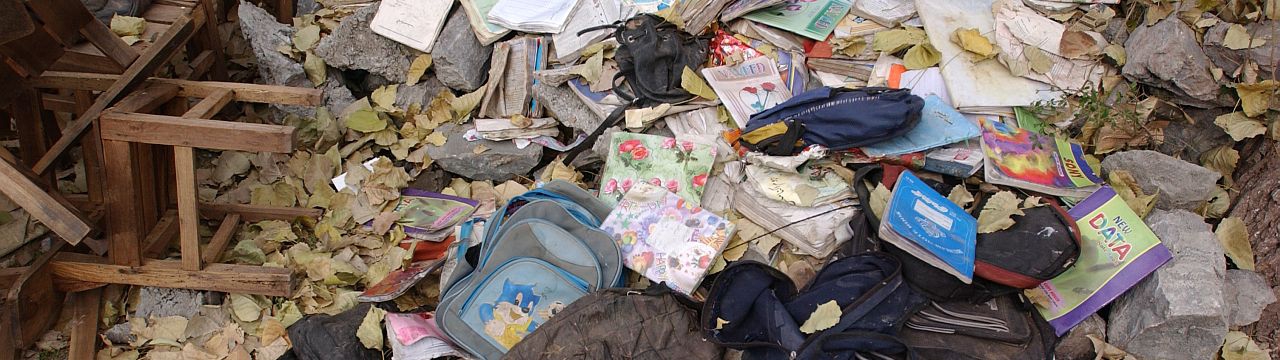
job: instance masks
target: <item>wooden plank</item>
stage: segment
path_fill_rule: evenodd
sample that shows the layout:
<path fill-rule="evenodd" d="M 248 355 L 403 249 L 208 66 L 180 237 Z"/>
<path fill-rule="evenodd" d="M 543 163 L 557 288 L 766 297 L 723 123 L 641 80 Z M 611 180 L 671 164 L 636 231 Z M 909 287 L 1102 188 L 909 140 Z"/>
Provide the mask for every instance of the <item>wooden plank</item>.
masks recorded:
<path fill-rule="evenodd" d="M 203 251 L 204 262 L 210 264 L 217 263 L 220 259 L 222 254 L 230 243 L 232 238 L 240 223 L 241 219 L 241 215 L 233 213 L 226 215 L 214 234 L 211 238 L 209 243 Z"/>
<path fill-rule="evenodd" d="M 311 208 L 285 207 L 241 204 L 222 204 L 200 203 L 201 216 L 217 218 L 230 214 L 239 214 L 244 222 L 254 222 L 266 220 L 282 220 L 291 221 L 300 217 L 317 218 L 323 215 L 323 210 Z"/>
<path fill-rule="evenodd" d="M 87 24 L 95 20 L 92 14 L 87 10 L 83 4 L 75 0 L 37 0 L 25 2 L 32 12 L 38 17 L 48 31 L 57 37 L 61 43 L 69 45 L 77 41 L 79 30 Z M 47 46 L 55 46 L 53 43 Z"/>
<path fill-rule="evenodd" d="M 200 255 L 198 202 L 195 175 L 194 155 L 192 147 L 174 146 L 177 189 L 180 247 L 183 270 L 196 271 L 202 269 L 202 259 Z"/>
<path fill-rule="evenodd" d="M 31 345 L 57 322 L 64 296 L 54 288 L 50 268 L 51 260 L 64 246 L 58 241 L 49 251 L 43 254 L 28 266 L 25 271 L 15 279 L 4 295 L 3 305 L 0 309 L 4 313 L 0 318 L 0 326 L 5 327 L 0 332 L 0 358 L 6 357 Z M 3 348 L 13 346 L 8 349 Z"/>
<path fill-rule="evenodd" d="M 112 210 L 107 213 L 107 224 L 109 235 L 110 249 L 108 253 L 114 264 L 128 266 L 140 266 L 142 262 L 139 242 L 142 236 L 143 228 L 139 214 L 138 189 L 134 181 L 135 165 L 131 151 L 131 144 L 127 142 L 103 139 L 102 143 L 105 162 L 105 184 L 109 190 L 105 195 L 106 207 Z"/>
<path fill-rule="evenodd" d="M 234 92 L 226 89 L 221 89 L 209 96 L 204 98 L 182 115 L 183 118 L 192 119 L 210 119 L 224 108 L 234 97 Z"/>
<path fill-rule="evenodd" d="M 145 84 L 120 100 L 113 106 L 107 111 L 135 112 L 149 112 L 158 108 L 177 96 L 179 89 L 178 87 L 170 84 Z"/>
<path fill-rule="evenodd" d="M 28 35 L 8 43 L 0 44 L 0 52 L 7 56 L 26 71 L 32 74 L 38 74 L 46 70 L 57 61 L 65 51 L 53 35 L 43 27 L 37 27 Z"/>
<path fill-rule="evenodd" d="M 106 25 L 98 21 L 92 21 L 81 28 L 80 33 L 86 37 L 93 46 L 100 50 L 106 57 L 110 59 L 122 69 L 127 67 L 140 56 L 140 54 L 112 32 Z"/>
<path fill-rule="evenodd" d="M 50 67 L 47 71 L 62 71 L 109 74 L 121 74 L 126 68 L 117 64 L 110 59 L 103 55 L 72 51 L 67 51 L 57 62 Z"/>
<path fill-rule="evenodd" d="M 6 161 L 0 161 L 0 190 L 14 202 L 60 237 L 72 244 L 77 244 L 91 233 L 92 227 L 75 211 L 69 208 L 45 192 L 17 168 Z"/>
<path fill-rule="evenodd" d="M 165 4 L 151 4 L 142 15 L 140 16 L 151 22 L 170 24 L 176 19 L 192 10 L 190 7 L 184 7 Z"/>
<path fill-rule="evenodd" d="M 210 264 L 200 271 L 182 270 L 180 261 L 166 260 L 150 260 L 144 265 L 135 267 L 106 264 L 102 258 L 89 255 L 70 253 L 62 253 L 55 257 L 50 266 L 51 271 L 56 280 L 62 280 L 176 288 L 274 296 L 291 296 L 295 284 L 291 269 L 259 266 L 224 264 Z"/>
<path fill-rule="evenodd" d="M 181 75 L 182 78 L 188 80 L 197 80 L 208 72 L 215 62 L 212 51 L 206 50 L 196 55 L 190 63 L 191 69 L 188 73 Z"/>
<path fill-rule="evenodd" d="M 203 11 L 208 19 L 207 25 L 202 28 L 196 38 L 196 45 L 200 48 L 213 54 L 207 59 L 212 59 L 212 62 L 200 72 L 192 71 L 196 77 L 203 75 L 204 70 L 212 70 L 209 75 L 211 80 L 222 81 L 226 81 L 228 78 L 226 67 L 226 63 L 223 52 L 224 46 L 217 24 L 223 23 L 220 15 L 217 13 L 215 0 L 200 0 L 195 11 Z"/>
<path fill-rule="evenodd" d="M 71 113 L 76 113 L 77 111 L 75 100 L 64 97 L 56 96 L 51 96 L 47 94 L 41 97 L 41 107 L 49 111 Z"/>
<path fill-rule="evenodd" d="M 68 360 L 89 360 L 96 359 L 100 311 L 103 289 L 97 288 L 81 292 L 71 294 L 69 302 L 72 307 L 72 316 L 69 326 L 71 330 L 69 342 Z"/>
<path fill-rule="evenodd" d="M 100 128 L 103 139 L 162 145 L 184 146 L 196 148 L 258 152 L 290 153 L 294 150 L 295 128 L 291 126 L 271 125 L 182 118 L 172 116 L 115 112 L 108 112 L 103 114 L 100 120 Z"/>
<path fill-rule="evenodd" d="M 150 47 L 145 53 L 129 66 L 116 82 L 103 92 L 89 109 L 66 128 L 62 135 L 46 154 L 32 167 L 36 173 L 43 173 L 49 169 L 55 160 L 63 154 L 84 132 L 107 106 L 119 98 L 126 91 L 143 81 L 161 66 L 187 41 L 196 26 L 203 21 L 203 13 L 195 13 L 195 18 L 182 17 L 157 40 L 157 44 Z"/>
<path fill-rule="evenodd" d="M 23 164 L 29 166 L 37 161 L 48 148 L 48 143 L 43 135 L 42 120 L 42 111 L 39 104 L 40 94 L 33 89 L 24 89 L 19 94 L 10 109 L 10 113 L 19 137 L 19 154 Z"/>
<path fill-rule="evenodd" d="M 105 174 L 102 165 L 101 139 L 97 127 L 92 127 L 88 136 L 81 144 L 82 158 L 85 163 L 86 182 L 89 200 L 99 204 L 103 203 L 105 189 L 103 183 Z M 86 90 L 75 90 L 74 95 L 77 105 L 77 114 L 87 111 L 93 102 L 93 94 Z"/>
<path fill-rule="evenodd" d="M 207 97 L 214 92 L 223 89 L 232 90 L 235 95 L 235 100 L 241 102 L 264 103 L 287 105 L 318 106 L 323 103 L 323 93 L 320 89 L 227 82 L 203 81 L 157 78 L 151 78 L 146 81 L 152 83 L 164 83 L 176 85 L 181 88 L 178 96 L 184 97 L 201 98 Z M 73 89 L 78 90 L 105 91 L 122 76 L 109 74 L 74 72 L 49 71 L 31 79 L 32 85 L 39 88 Z"/>
<path fill-rule="evenodd" d="M 177 216 L 177 211 L 171 209 L 166 212 L 148 234 L 144 241 L 145 247 L 142 254 L 149 259 L 161 258 L 165 253 L 174 238 L 178 235 Z"/>

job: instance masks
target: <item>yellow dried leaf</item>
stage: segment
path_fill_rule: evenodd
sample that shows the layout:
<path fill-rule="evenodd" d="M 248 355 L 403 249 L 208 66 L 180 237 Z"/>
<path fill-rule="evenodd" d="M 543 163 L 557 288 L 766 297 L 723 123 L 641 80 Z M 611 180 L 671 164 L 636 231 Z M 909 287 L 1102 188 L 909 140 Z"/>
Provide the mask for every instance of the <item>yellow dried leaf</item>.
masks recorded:
<path fill-rule="evenodd" d="M 1245 27 L 1239 24 L 1232 24 L 1228 29 L 1223 40 L 1223 46 L 1233 50 L 1238 50 L 1258 47 L 1264 45 L 1266 41 L 1265 39 L 1254 38 L 1250 35 Z"/>
<path fill-rule="evenodd" d="M 952 189 L 947 198 L 954 203 L 963 208 L 967 206 L 975 200 L 972 194 L 966 190 L 963 184 L 959 184 Z"/>
<path fill-rule="evenodd" d="M 1095 354 L 1095 359 L 1102 360 L 1138 360 L 1136 358 L 1119 348 L 1106 342 L 1094 334 L 1089 334 L 1087 337 L 1093 345 Z"/>
<path fill-rule="evenodd" d="M 570 70 L 570 74 L 576 74 L 582 77 L 583 80 L 593 85 L 599 81 L 601 73 L 603 72 L 603 53 L 598 53 L 592 56 L 582 64 L 573 66 Z"/>
<path fill-rule="evenodd" d="M 451 109 L 455 120 L 459 120 L 470 114 L 478 106 L 484 95 L 483 93 L 484 87 L 481 88 L 457 98 L 450 102 Z"/>
<path fill-rule="evenodd" d="M 891 192 L 881 183 L 876 183 L 874 188 L 870 194 L 870 201 L 869 206 L 877 219 L 882 219 L 889 200 L 891 196 Z"/>
<path fill-rule="evenodd" d="M 356 102 L 355 106 L 357 106 L 356 110 L 348 114 L 345 120 L 346 126 L 349 129 L 365 133 L 371 133 L 383 130 L 387 127 L 387 121 L 380 118 L 369 103 L 367 98 L 362 98 Z"/>
<path fill-rule="evenodd" d="M 1154 208 L 1158 194 L 1146 195 L 1138 184 L 1135 178 L 1126 170 L 1115 170 L 1108 173 L 1108 183 L 1116 192 L 1132 211 L 1141 218 L 1144 217 Z"/>
<path fill-rule="evenodd" d="M 975 55 L 981 60 L 988 59 L 995 56 L 998 52 L 991 42 L 976 29 L 972 28 L 958 29 L 952 32 L 951 41 L 966 51 Z"/>
<path fill-rule="evenodd" d="M 731 239 L 722 252 L 721 257 L 726 261 L 739 261 L 749 247 L 747 246 L 750 239 L 747 234 L 739 233 Z"/>
<path fill-rule="evenodd" d="M 929 42 L 927 34 L 922 29 L 907 27 L 878 32 L 874 36 L 872 46 L 873 50 L 891 53 L 896 53 L 909 47 Z"/>
<path fill-rule="evenodd" d="M 406 84 L 411 86 L 416 84 L 431 66 L 433 62 L 433 59 L 430 54 L 423 54 L 416 57 L 411 63 L 406 76 Z"/>
<path fill-rule="evenodd" d="M 1272 99 L 1276 97 L 1277 89 L 1280 89 L 1280 81 L 1274 80 L 1266 80 L 1261 82 L 1249 84 L 1236 84 L 1235 89 L 1241 101 L 1242 108 L 1246 116 L 1255 117 L 1266 113 L 1268 109 L 1272 107 Z"/>
<path fill-rule="evenodd" d="M 447 142 L 447 138 L 440 132 L 433 132 L 426 137 L 425 141 L 437 147 L 442 146 Z"/>
<path fill-rule="evenodd" d="M 1225 130 L 1235 141 L 1239 141 L 1257 136 L 1263 134 L 1267 131 L 1267 127 L 1259 121 L 1250 118 L 1242 112 L 1234 112 L 1222 115 L 1215 118 L 1214 123 Z"/>
<path fill-rule="evenodd" d="M 474 147 L 472 152 L 475 154 L 481 154 L 490 149 L 481 144 L 479 144 Z"/>
<path fill-rule="evenodd" d="M 1116 62 L 1117 65 L 1122 66 L 1127 62 L 1127 56 L 1123 46 L 1116 44 L 1110 44 L 1104 48 L 1104 53 L 1109 57 Z"/>
<path fill-rule="evenodd" d="M 110 27 L 112 32 L 118 36 L 139 36 L 144 32 L 146 25 L 145 19 L 140 17 L 124 16 L 116 14 L 111 20 Z"/>
<path fill-rule="evenodd" d="M 903 58 L 903 64 L 906 68 L 911 70 L 929 68 L 939 63 L 941 59 L 941 55 L 939 51 L 934 48 L 932 44 L 924 43 L 911 47 L 906 53 Z"/>
<path fill-rule="evenodd" d="M 392 84 L 376 88 L 370 96 L 370 98 L 374 106 L 376 111 L 389 112 L 396 112 L 395 103 L 397 95 L 398 84 Z"/>
<path fill-rule="evenodd" d="M 1255 270 L 1254 254 L 1252 250 L 1247 226 L 1243 221 L 1235 217 L 1230 217 L 1222 219 L 1214 233 L 1222 246 L 1226 254 L 1240 269 L 1251 270 Z"/>
<path fill-rule="evenodd" d="M 727 320 L 722 319 L 717 317 L 716 320 L 716 324 L 717 324 L 715 329 L 718 330 L 722 329 L 724 325 L 731 323 Z"/>
<path fill-rule="evenodd" d="M 703 78 L 687 66 L 683 70 L 681 78 L 681 87 L 685 90 L 692 94 L 708 100 L 717 100 L 718 98 L 714 90 L 710 88 Z"/>
<path fill-rule="evenodd" d="M 831 300 L 818 306 L 810 316 L 805 321 L 800 327 L 800 331 L 806 334 L 812 334 L 830 328 L 838 323 L 842 314 L 842 310 L 835 300 Z"/>
<path fill-rule="evenodd" d="M 1035 47 L 1027 46 L 1029 47 L 1024 47 L 1023 53 L 1027 60 L 1031 71 L 1041 74 L 1046 74 L 1053 68 L 1053 60 L 1043 51 Z"/>
<path fill-rule="evenodd" d="M 133 45 L 143 40 L 139 37 L 141 36 L 134 35 L 130 35 L 128 36 L 124 36 L 120 39 L 128 45 Z"/>
<path fill-rule="evenodd" d="M 1239 152 L 1229 145 L 1223 145 L 1205 152 L 1201 154 L 1200 160 L 1202 165 L 1207 168 L 1219 172 L 1224 178 L 1228 187 L 1232 182 L 1232 176 L 1240 158 Z"/>
<path fill-rule="evenodd" d="M 244 322 L 251 322 L 256 321 L 260 318 L 263 307 L 252 295 L 240 294 L 230 294 L 228 299 L 231 309 L 232 315 L 238 320 Z"/>
<path fill-rule="evenodd" d="M 979 215 L 978 219 L 978 233 L 990 233 L 1006 229 L 1017 223 L 1012 218 L 1013 215 L 1025 215 L 1020 206 L 1022 202 L 1011 191 L 1000 191 L 994 195 L 987 201 Z"/>
<path fill-rule="evenodd" d="M 312 82 L 314 86 L 319 86 L 327 80 L 327 68 L 323 59 L 308 50 L 305 55 L 305 59 L 303 65 L 304 71 L 308 79 Z"/>
<path fill-rule="evenodd" d="M 1245 333 L 1238 331 L 1229 331 L 1225 338 L 1221 353 L 1221 360 L 1271 360 L 1270 353 L 1263 349 L 1252 339 Z"/>
<path fill-rule="evenodd" d="M 309 25 L 301 28 L 294 34 L 293 43 L 295 48 L 300 51 L 308 51 L 315 47 L 320 39 L 320 27 L 316 25 Z"/>

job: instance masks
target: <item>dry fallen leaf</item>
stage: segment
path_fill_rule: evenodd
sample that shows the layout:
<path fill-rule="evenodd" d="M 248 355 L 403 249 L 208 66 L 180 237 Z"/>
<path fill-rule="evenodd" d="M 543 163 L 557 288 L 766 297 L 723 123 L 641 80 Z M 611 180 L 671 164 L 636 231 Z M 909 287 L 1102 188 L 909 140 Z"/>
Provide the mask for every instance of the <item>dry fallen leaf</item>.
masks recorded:
<path fill-rule="evenodd" d="M 1223 40 L 1223 46 L 1233 50 L 1238 50 L 1258 47 L 1265 44 L 1267 40 L 1252 37 L 1244 26 L 1237 24 L 1232 24 L 1228 29 Z"/>
<path fill-rule="evenodd" d="M 395 103 L 397 95 L 398 84 L 392 84 L 376 88 L 369 97 L 372 102 L 376 111 L 388 112 L 392 112 L 396 111 Z"/>
<path fill-rule="evenodd" d="M 707 84 L 704 79 L 687 66 L 683 70 L 681 78 L 681 87 L 685 90 L 692 94 L 708 100 L 717 100 L 718 98 L 715 92 Z"/>
<path fill-rule="evenodd" d="M 1012 218 L 1013 215 L 1025 215 L 1020 208 L 1022 202 L 1017 198 L 1015 194 L 1009 191 L 1000 191 L 988 199 L 978 217 L 978 233 L 990 233 L 1006 229 L 1017 223 Z"/>
<path fill-rule="evenodd" d="M 320 39 L 320 27 L 316 25 L 311 25 L 307 26 L 304 26 L 295 33 L 293 39 L 293 44 L 296 49 L 300 51 L 309 51 L 314 48 Z"/>
<path fill-rule="evenodd" d="M 323 59 L 309 51 L 305 53 L 305 59 L 303 64 L 304 72 L 314 86 L 319 86 L 327 80 L 327 70 L 326 65 Z"/>
<path fill-rule="evenodd" d="M 947 198 L 949 200 L 963 208 L 967 206 L 975 200 L 972 194 L 966 190 L 963 184 L 959 184 L 952 189 Z"/>
<path fill-rule="evenodd" d="M 1202 165 L 1207 168 L 1219 172 L 1223 176 L 1226 185 L 1230 186 L 1233 181 L 1232 177 L 1235 169 L 1240 158 L 1239 152 L 1229 145 L 1223 145 L 1205 152 L 1201 154 L 1200 160 Z"/>
<path fill-rule="evenodd" d="M 806 334 L 812 334 L 830 328 L 838 323 L 842 314 L 841 308 L 834 299 L 818 306 L 800 327 L 800 331 Z"/>
<path fill-rule="evenodd" d="M 717 324 L 715 329 L 718 330 L 723 329 L 723 326 L 730 323 L 728 320 L 725 320 L 717 317 L 716 320 L 716 324 Z"/>
<path fill-rule="evenodd" d="M 1277 90 L 1280 89 L 1280 81 L 1274 80 L 1266 80 L 1261 82 L 1248 84 L 1241 83 L 1235 85 L 1236 92 L 1240 99 L 1242 108 L 1246 116 L 1255 117 L 1266 113 L 1272 106 L 1272 99 L 1276 97 Z M 1274 105 L 1280 108 L 1280 102 Z"/>
<path fill-rule="evenodd" d="M 367 98 L 358 99 L 352 106 L 356 108 L 345 117 L 346 128 L 364 133 L 373 133 L 387 128 L 387 121 L 382 119 L 369 103 Z"/>
<path fill-rule="evenodd" d="M 139 36 L 144 32 L 146 25 L 145 19 L 140 17 L 123 16 L 117 14 L 111 19 L 110 24 L 111 31 L 118 36 Z"/>
<path fill-rule="evenodd" d="M 1044 51 L 1038 48 L 1029 46 L 1024 48 L 1023 53 L 1027 60 L 1031 71 L 1041 74 L 1046 74 L 1052 69 L 1054 62 Z"/>
<path fill-rule="evenodd" d="M 956 29 L 952 34 L 951 41 L 959 46 L 964 50 L 977 56 L 979 60 L 983 60 L 991 58 L 998 54 L 997 50 L 990 41 L 975 28 L 967 28 L 963 29 Z"/>
<path fill-rule="evenodd" d="M 1242 112 L 1233 112 L 1227 114 L 1221 115 L 1215 118 L 1214 123 L 1224 129 L 1235 141 L 1239 141 L 1261 135 L 1267 131 L 1267 127 L 1259 121 L 1250 118 Z"/>
<path fill-rule="evenodd" d="M 1145 218 L 1148 213 L 1154 208 L 1158 194 L 1145 195 L 1134 177 L 1127 170 L 1115 170 L 1108 173 L 1108 183 L 1128 206 L 1131 210 L 1141 218 Z"/>
<path fill-rule="evenodd" d="M 1261 348 L 1258 344 L 1245 333 L 1238 331 L 1231 331 L 1226 334 L 1221 352 L 1221 356 L 1222 360 L 1270 360 L 1271 358 L 1269 353 Z"/>
<path fill-rule="evenodd" d="M 1068 30 L 1063 33 L 1059 45 L 1059 52 L 1063 57 L 1071 59 L 1087 59 L 1097 54 L 1097 50 L 1098 44 L 1096 39 L 1085 32 Z"/>
<path fill-rule="evenodd" d="M 1122 66 L 1126 63 L 1127 58 L 1126 53 L 1124 47 L 1118 44 L 1110 44 L 1104 48 L 1104 53 L 1109 57 L 1116 62 L 1117 65 Z"/>
<path fill-rule="evenodd" d="M 878 32 L 874 36 L 872 46 L 873 50 L 886 52 L 892 54 L 916 45 L 927 43 L 929 40 L 927 35 L 922 29 L 907 27 Z"/>
<path fill-rule="evenodd" d="M 883 216 L 892 193 L 881 183 L 876 183 L 874 188 L 870 194 L 870 201 L 869 206 L 876 218 L 883 219 Z"/>
<path fill-rule="evenodd" d="M 473 149 L 472 153 L 477 154 L 481 154 L 489 150 L 487 147 L 481 144 L 477 144 Z"/>
<path fill-rule="evenodd" d="M 406 76 L 406 84 L 411 86 L 416 84 L 431 66 L 433 62 L 433 59 L 430 54 L 423 54 L 416 57 L 411 63 Z"/>
<path fill-rule="evenodd" d="M 1096 356 L 1094 360 L 1136 360 L 1136 358 L 1119 348 L 1106 342 L 1095 335 L 1091 334 L 1086 337 L 1092 342 Z"/>
<path fill-rule="evenodd" d="M 1215 232 L 1215 234 L 1222 246 L 1226 254 L 1240 269 L 1251 270 L 1255 269 L 1254 255 L 1252 250 L 1247 227 L 1243 221 L 1235 217 L 1228 217 L 1221 220 Z"/>
<path fill-rule="evenodd" d="M 929 43 L 923 43 L 912 47 L 907 51 L 903 58 L 903 65 L 910 70 L 922 69 L 934 66 L 941 61 L 941 53 Z"/>
<path fill-rule="evenodd" d="M 385 317 L 386 311 L 374 306 L 370 306 L 369 310 L 366 314 L 357 330 L 356 334 L 363 346 L 367 348 L 381 350 L 384 343 L 384 329 L 382 325 L 383 318 Z"/>

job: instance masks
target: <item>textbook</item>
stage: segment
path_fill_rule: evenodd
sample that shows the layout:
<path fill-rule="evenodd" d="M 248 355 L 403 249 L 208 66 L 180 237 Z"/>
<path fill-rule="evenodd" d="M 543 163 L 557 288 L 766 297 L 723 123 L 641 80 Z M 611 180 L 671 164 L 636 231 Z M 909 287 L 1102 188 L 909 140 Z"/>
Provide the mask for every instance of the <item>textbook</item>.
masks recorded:
<path fill-rule="evenodd" d="M 852 4 L 852 0 L 818 0 L 809 2 L 789 2 L 766 8 L 747 14 L 744 18 L 803 36 L 818 41 L 824 41 L 835 29 L 837 25 L 848 13 Z"/>
<path fill-rule="evenodd" d="M 919 123 L 904 135 L 863 147 L 863 152 L 872 157 L 879 157 L 904 154 L 923 151 L 966 140 L 978 137 L 981 130 L 964 116 L 935 95 L 927 95 L 925 99 Z"/>
<path fill-rule="evenodd" d="M 1069 210 L 1068 214 L 1076 221 L 1081 233 L 1081 252 L 1074 266 L 1058 276 L 1041 284 L 1036 288 L 1025 290 L 1026 294 L 1035 302 L 1038 310 L 1060 336 L 1134 286 L 1172 258 L 1171 252 L 1146 225 L 1110 187 L 1104 186 Z"/>
<path fill-rule="evenodd" d="M 770 57 L 760 56 L 735 65 L 727 65 L 702 69 L 702 73 L 709 84 L 723 103 L 737 126 L 741 128 L 745 128 L 750 116 L 775 106 L 791 98 L 792 94 L 783 82 L 776 63 Z"/>
<path fill-rule="evenodd" d="M 919 259 L 955 276 L 967 284 L 971 283 L 975 264 L 977 220 L 955 204 L 931 188 L 910 171 L 905 171 L 899 177 L 886 208 L 878 231 L 880 237 Z"/>
<path fill-rule="evenodd" d="M 728 242 L 734 230 L 734 224 L 710 212 L 702 209 L 664 188 L 640 182 L 627 193 L 601 225 L 601 229 L 610 234 L 620 247 L 625 265 L 655 282 L 665 282 L 673 289 L 687 295 L 691 295 Z"/>
<path fill-rule="evenodd" d="M 1078 199 L 1088 196 L 1098 189 L 1102 181 L 1085 159 L 1083 150 L 1080 145 L 1058 137 L 1038 134 L 997 121 L 982 121 L 982 146 L 984 154 L 985 180 L 990 183 L 1017 187 L 1052 195 Z"/>

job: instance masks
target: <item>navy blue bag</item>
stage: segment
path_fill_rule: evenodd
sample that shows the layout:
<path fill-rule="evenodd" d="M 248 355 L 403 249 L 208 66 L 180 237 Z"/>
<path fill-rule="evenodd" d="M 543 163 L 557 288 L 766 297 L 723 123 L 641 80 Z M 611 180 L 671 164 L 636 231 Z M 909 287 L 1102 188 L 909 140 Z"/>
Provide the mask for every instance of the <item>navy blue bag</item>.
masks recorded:
<path fill-rule="evenodd" d="M 886 336 L 837 336 L 828 334 L 847 333 L 896 334 L 911 314 L 927 302 L 903 282 L 898 261 L 883 253 L 865 253 L 835 260 L 823 267 L 808 286 L 799 292 L 789 277 L 768 265 L 752 261 L 737 262 L 722 271 L 713 285 L 703 308 L 701 322 L 708 339 L 726 347 L 744 350 L 744 359 L 771 359 L 782 358 L 827 359 L 831 350 L 839 349 L 840 353 L 850 355 L 894 349 L 905 351 L 900 341 Z M 809 336 L 799 329 L 819 305 L 835 300 L 842 310 L 839 323 Z"/>
<path fill-rule="evenodd" d="M 919 121 L 925 100 L 910 93 L 909 89 L 893 89 L 877 87 L 856 89 L 822 87 L 804 92 L 778 105 L 751 116 L 743 133 L 742 142 L 748 149 L 772 155 L 785 156 L 793 155 L 807 146 L 816 144 L 838 151 L 869 145 L 901 136 L 914 128 Z"/>

